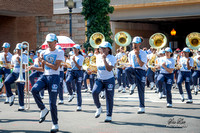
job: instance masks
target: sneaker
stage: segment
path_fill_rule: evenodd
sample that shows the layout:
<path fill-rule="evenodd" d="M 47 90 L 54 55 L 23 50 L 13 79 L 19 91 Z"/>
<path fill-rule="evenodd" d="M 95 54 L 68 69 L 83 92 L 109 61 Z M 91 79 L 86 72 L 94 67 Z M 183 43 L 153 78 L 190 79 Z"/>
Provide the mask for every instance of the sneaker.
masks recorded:
<path fill-rule="evenodd" d="M 167 108 L 172 108 L 172 104 L 167 103 Z"/>
<path fill-rule="evenodd" d="M 190 90 L 193 90 L 193 87 L 195 86 L 191 85 L 190 86 Z"/>
<path fill-rule="evenodd" d="M 53 125 L 51 131 L 49 132 L 54 133 L 59 131 L 59 127 L 58 124 L 54 124 L 56 125 Z"/>
<path fill-rule="evenodd" d="M 131 85 L 130 89 L 130 93 L 128 94 L 132 95 L 134 92 L 134 90 L 136 86 L 136 84 L 132 84 L 134 85 Z"/>
<path fill-rule="evenodd" d="M 112 121 L 112 117 L 110 116 L 106 116 L 106 118 L 104 122 L 111 122 Z"/>
<path fill-rule="evenodd" d="M 49 112 L 50 111 L 46 108 L 42 109 L 44 110 L 41 110 L 40 116 L 39 123 L 42 123 L 45 119 Z"/>
<path fill-rule="evenodd" d="M 9 99 L 10 103 L 10 107 L 11 106 L 14 104 L 15 96 L 16 95 L 12 95 L 11 97 L 10 95 L 10 101 Z"/>
<path fill-rule="evenodd" d="M 163 93 L 162 98 L 166 98 L 166 94 L 165 96 Z"/>
<path fill-rule="evenodd" d="M 154 82 L 151 82 L 150 85 L 150 90 L 153 90 L 154 86 Z"/>
<path fill-rule="evenodd" d="M 184 94 L 181 94 L 180 97 L 181 97 L 181 101 L 184 102 L 185 98 L 184 100 Z"/>
<path fill-rule="evenodd" d="M 122 93 L 126 93 L 126 92 L 125 88 L 122 88 Z"/>
<path fill-rule="evenodd" d="M 188 99 L 186 103 L 188 104 L 193 103 L 192 99 Z"/>
<path fill-rule="evenodd" d="M 118 92 L 121 92 L 122 91 L 122 87 L 121 85 L 118 89 Z"/>
<path fill-rule="evenodd" d="M 159 91 L 158 87 L 157 89 L 156 87 L 155 93 L 158 93 Z"/>
<path fill-rule="evenodd" d="M 84 92 L 87 92 L 88 90 L 89 89 L 85 89 Z"/>
<path fill-rule="evenodd" d="M 164 92 L 159 92 L 159 99 L 162 99 L 163 93 Z"/>
<path fill-rule="evenodd" d="M 137 113 L 140 114 L 141 114 L 145 113 L 145 108 L 144 107 L 140 107 Z"/>
<path fill-rule="evenodd" d="M 82 107 L 80 106 L 78 106 L 77 109 L 77 111 L 82 111 Z"/>
<path fill-rule="evenodd" d="M 101 107 L 97 109 L 95 114 L 95 118 L 98 118 L 100 115 L 102 111 L 102 107 Z"/>
<path fill-rule="evenodd" d="M 6 99 L 4 103 L 5 104 L 9 104 L 9 97 L 6 97 Z"/>
<path fill-rule="evenodd" d="M 19 106 L 18 111 L 24 111 L 24 109 L 25 111 L 24 106 Z"/>
<path fill-rule="evenodd" d="M 64 104 L 64 101 L 63 100 L 59 100 L 58 105 Z"/>
<path fill-rule="evenodd" d="M 68 99 L 68 102 L 70 102 L 74 99 L 74 95 L 70 95 Z"/>
<path fill-rule="evenodd" d="M 44 96 L 41 96 L 41 99 L 44 99 Z"/>
<path fill-rule="evenodd" d="M 105 91 L 102 91 L 100 97 L 103 99 L 105 99 Z"/>
<path fill-rule="evenodd" d="M 196 96 L 198 94 L 198 90 L 197 86 L 194 86 L 194 92 Z"/>

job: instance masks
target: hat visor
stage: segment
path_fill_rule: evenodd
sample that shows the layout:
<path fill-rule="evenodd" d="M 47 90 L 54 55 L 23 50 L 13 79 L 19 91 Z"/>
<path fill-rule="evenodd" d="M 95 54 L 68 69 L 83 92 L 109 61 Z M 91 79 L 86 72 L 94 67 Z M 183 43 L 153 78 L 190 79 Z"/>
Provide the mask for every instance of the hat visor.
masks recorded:
<path fill-rule="evenodd" d="M 46 42 L 49 43 L 47 42 L 52 42 L 56 40 L 51 39 L 47 39 Z"/>
<path fill-rule="evenodd" d="M 4 48 L 10 48 L 7 46 L 1 46 Z"/>

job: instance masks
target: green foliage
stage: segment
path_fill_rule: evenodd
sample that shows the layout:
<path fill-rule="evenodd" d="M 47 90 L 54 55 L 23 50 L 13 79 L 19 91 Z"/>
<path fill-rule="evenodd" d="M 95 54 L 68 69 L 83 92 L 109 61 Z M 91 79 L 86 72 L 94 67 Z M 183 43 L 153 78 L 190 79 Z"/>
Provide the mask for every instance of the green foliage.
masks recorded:
<path fill-rule="evenodd" d="M 85 16 L 85 20 L 87 21 L 87 29 L 86 33 L 87 39 L 86 43 L 84 45 L 86 49 L 89 47 L 91 47 L 89 43 L 89 38 L 92 34 L 96 32 L 100 32 L 105 36 L 105 40 L 111 43 L 112 45 L 113 41 L 111 38 L 112 33 L 111 30 L 109 20 L 110 22 L 110 18 L 108 15 L 109 13 L 113 13 L 114 9 L 114 7 L 110 6 L 110 0 L 83 0 L 82 5 L 83 5 L 83 9 L 81 14 Z"/>

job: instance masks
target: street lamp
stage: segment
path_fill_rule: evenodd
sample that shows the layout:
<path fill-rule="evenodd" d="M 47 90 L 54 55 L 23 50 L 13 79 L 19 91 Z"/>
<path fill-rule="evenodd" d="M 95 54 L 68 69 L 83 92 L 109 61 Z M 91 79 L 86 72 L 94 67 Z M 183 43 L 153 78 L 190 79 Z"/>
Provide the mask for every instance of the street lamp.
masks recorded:
<path fill-rule="evenodd" d="M 65 4 L 69 9 L 69 19 L 70 25 L 69 23 L 70 35 L 71 40 L 72 38 L 72 9 L 74 8 L 74 4 L 73 0 L 69 0 L 67 1 L 65 0 Z"/>
<path fill-rule="evenodd" d="M 174 38 L 176 34 L 176 30 L 173 28 L 170 33 L 172 37 L 173 49 L 174 47 Z M 171 49 L 171 46 L 170 47 Z"/>

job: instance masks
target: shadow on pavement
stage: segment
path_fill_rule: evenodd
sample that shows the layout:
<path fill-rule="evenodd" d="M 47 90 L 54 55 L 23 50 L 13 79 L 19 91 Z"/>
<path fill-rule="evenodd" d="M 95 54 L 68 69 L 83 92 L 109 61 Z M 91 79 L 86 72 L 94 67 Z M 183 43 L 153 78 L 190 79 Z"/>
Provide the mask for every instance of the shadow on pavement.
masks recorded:
<path fill-rule="evenodd" d="M 0 123 L 7 123 L 19 121 L 20 122 L 24 121 L 25 122 L 38 122 L 39 118 L 38 120 L 34 119 L 0 119 Z M 49 120 L 45 120 L 45 122 L 52 122 Z"/>
<path fill-rule="evenodd" d="M 112 121 L 111 124 L 120 125 L 126 125 L 139 126 L 150 126 L 157 127 L 166 128 L 166 125 L 157 124 L 149 123 L 138 123 L 128 122 L 116 121 Z"/>
<path fill-rule="evenodd" d="M 49 133 L 49 131 L 40 131 L 26 130 L 4 130 L 0 129 L 0 133 L 16 133 L 14 132 L 20 133 L 18 132 L 23 133 Z M 60 131 L 58 132 L 56 133 L 70 133 L 72 132 L 62 131 Z"/>
<path fill-rule="evenodd" d="M 165 114 L 151 113 L 145 113 L 149 115 L 154 115 L 162 117 L 182 117 L 191 118 L 200 119 L 200 117 L 198 116 L 185 115 L 177 114 Z"/>

